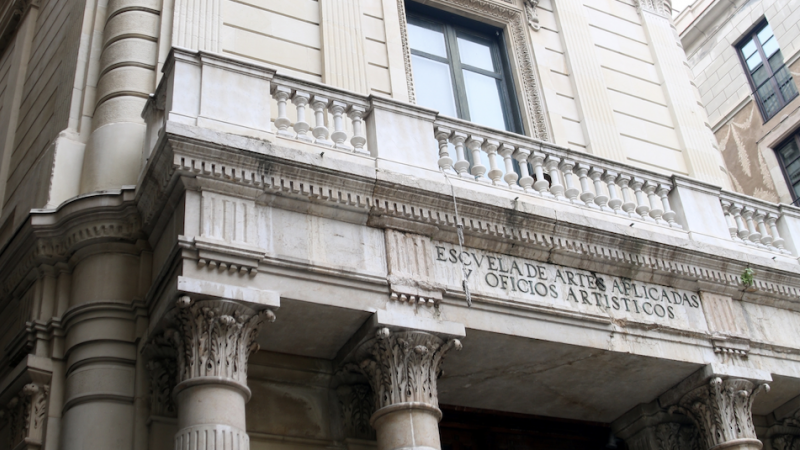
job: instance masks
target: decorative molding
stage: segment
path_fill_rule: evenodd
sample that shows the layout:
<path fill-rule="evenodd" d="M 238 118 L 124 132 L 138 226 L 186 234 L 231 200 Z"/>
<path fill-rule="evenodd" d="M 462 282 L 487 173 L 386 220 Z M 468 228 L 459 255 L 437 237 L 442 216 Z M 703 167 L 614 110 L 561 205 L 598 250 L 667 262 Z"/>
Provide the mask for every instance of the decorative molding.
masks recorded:
<path fill-rule="evenodd" d="M 765 384 L 756 385 L 752 382 L 744 379 L 731 378 L 723 380 L 718 377 L 713 377 L 708 383 L 693 390 L 682 397 L 678 406 L 671 407 L 670 412 L 677 411 L 690 417 L 697 427 L 699 433 L 707 448 L 711 449 L 718 445 L 735 440 L 746 439 L 757 439 L 752 417 L 752 406 L 755 396 L 762 391 L 769 392 L 769 385 Z"/>
<path fill-rule="evenodd" d="M 655 450 L 702 450 L 697 434 L 697 429 L 690 425 L 674 422 L 658 424 L 655 430 L 655 435 L 657 446 Z"/>
<path fill-rule="evenodd" d="M 401 38 L 403 53 L 408 93 L 408 99 L 410 103 L 416 104 L 413 76 L 413 71 L 411 61 L 411 56 L 407 28 L 407 18 L 405 10 L 405 0 L 397 0 L 398 15 L 400 24 Z"/>
<path fill-rule="evenodd" d="M 47 415 L 47 410 L 50 386 L 48 384 L 30 383 L 23 386 L 20 392 L 10 400 L 0 417 L 7 417 L 9 428 L 8 436 L 9 440 L 7 448 L 32 449 L 40 448 L 44 439 Z M 22 447 L 18 446 L 24 443 Z"/>
<path fill-rule="evenodd" d="M 150 382 L 149 392 L 150 398 L 150 416 L 177 417 L 177 406 L 172 395 L 173 390 L 177 383 L 177 351 L 172 341 L 162 333 L 150 340 L 143 350 L 143 355 L 147 361 L 145 366 L 148 370 Z"/>
<path fill-rule="evenodd" d="M 528 24 L 533 31 L 539 31 L 541 27 L 539 21 L 538 14 L 536 9 L 540 0 L 523 0 L 525 8 Z"/>
<path fill-rule="evenodd" d="M 772 446 L 773 450 L 800 450 L 800 435 L 784 434 L 772 438 Z"/>
<path fill-rule="evenodd" d="M 336 390 L 341 410 L 344 429 L 346 438 L 350 438 L 368 440 L 376 440 L 376 435 L 375 431 L 370 425 L 369 420 L 375 410 L 375 401 L 372 388 L 367 384 L 351 384 L 349 385 L 340 385 Z"/>
<path fill-rule="evenodd" d="M 641 13 L 645 11 L 651 12 L 665 17 L 672 21 L 672 13 L 671 0 L 636 0 L 636 4 L 637 10 Z"/>
<path fill-rule="evenodd" d="M 217 424 L 204 424 L 183 428 L 175 435 L 175 449 L 188 450 L 205 450 L 209 449 L 222 450 L 249 450 L 249 437 L 246 431 L 232 426 Z"/>
<path fill-rule="evenodd" d="M 386 251 L 388 274 L 387 278 L 391 288 L 391 299 L 403 302 L 434 305 L 440 302 L 445 288 L 443 284 L 436 281 L 433 264 L 428 256 L 434 252 L 430 237 L 388 229 L 385 233 Z"/>
<path fill-rule="evenodd" d="M 463 344 L 457 339 L 446 341 L 432 334 L 416 331 L 406 331 L 392 332 L 387 328 L 380 328 L 374 338 L 361 345 L 356 355 L 359 368 L 367 378 L 375 394 L 375 410 L 402 403 L 423 403 L 438 410 L 438 401 L 437 380 L 442 373 L 441 366 L 445 354 L 451 349 L 461 350 Z"/>
<path fill-rule="evenodd" d="M 522 91 L 522 102 L 528 119 L 531 137 L 545 141 L 550 140 L 546 116 L 544 110 L 543 100 L 535 70 L 536 65 L 533 57 L 533 53 L 528 41 L 526 29 L 527 14 L 515 7 L 488 0 L 433 0 L 428 3 L 434 6 L 438 4 L 466 12 L 498 22 L 506 24 L 511 38 L 512 47 L 509 52 L 514 60 Z M 410 49 L 408 44 L 407 27 L 405 13 L 404 0 L 398 0 L 398 7 L 401 19 L 401 36 L 406 64 L 406 73 L 409 86 L 409 100 L 414 103 L 413 79 L 412 75 Z"/>
<path fill-rule="evenodd" d="M 203 300 L 193 301 L 188 295 L 178 298 L 175 315 L 176 327 L 167 330 L 164 335 L 173 342 L 177 350 L 177 383 L 201 377 L 216 377 L 230 380 L 246 386 L 247 362 L 250 353 L 259 349 L 256 341 L 260 325 L 265 321 L 274 322 L 275 314 L 269 308 L 258 311 L 244 304 L 227 300 Z"/>

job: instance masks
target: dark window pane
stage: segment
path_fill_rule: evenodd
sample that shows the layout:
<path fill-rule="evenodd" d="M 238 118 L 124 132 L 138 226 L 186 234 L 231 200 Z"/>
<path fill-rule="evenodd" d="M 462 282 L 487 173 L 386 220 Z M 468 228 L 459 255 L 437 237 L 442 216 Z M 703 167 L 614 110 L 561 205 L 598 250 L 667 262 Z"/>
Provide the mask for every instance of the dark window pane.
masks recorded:
<path fill-rule="evenodd" d="M 800 150 L 795 140 L 793 138 L 789 143 L 780 148 L 778 151 L 781 156 L 785 162 L 791 162 L 800 157 Z"/>
<path fill-rule="evenodd" d="M 784 100 L 788 101 L 793 98 L 798 94 L 796 86 L 788 69 L 785 66 L 780 68 L 775 74 L 775 78 L 780 90 Z"/>
<path fill-rule="evenodd" d="M 456 110 L 452 84 L 450 67 L 446 64 L 434 61 L 430 59 L 415 55 L 412 55 L 412 60 L 413 74 L 418 101 L 420 105 L 438 110 L 441 113 L 453 117 L 459 117 Z"/>
<path fill-rule="evenodd" d="M 769 65 L 773 72 L 776 72 L 779 68 L 783 66 L 784 63 L 783 58 L 781 52 L 778 52 L 769 57 Z"/>
<path fill-rule="evenodd" d="M 754 84 L 759 88 L 764 82 L 768 80 L 769 74 L 766 68 L 763 65 L 756 70 L 756 71 L 752 73 L 752 77 Z"/>
<path fill-rule="evenodd" d="M 409 44 L 412 49 L 419 50 L 436 56 L 447 57 L 444 34 L 440 27 L 436 25 L 430 25 L 439 29 L 437 30 L 432 29 L 415 24 L 409 23 L 408 26 Z"/>
<path fill-rule="evenodd" d="M 457 38 L 460 57 L 460 61 L 464 64 L 489 71 L 495 71 L 490 47 L 486 45 L 461 38 Z"/>
<path fill-rule="evenodd" d="M 771 83 L 766 83 L 757 90 L 758 96 L 761 100 L 766 116 L 769 118 L 779 111 L 781 106 L 780 103 L 776 97 Z"/>
<path fill-rule="evenodd" d="M 786 166 L 786 171 L 789 176 L 791 182 L 794 183 L 800 181 L 800 160 L 796 160 L 796 161 Z"/>

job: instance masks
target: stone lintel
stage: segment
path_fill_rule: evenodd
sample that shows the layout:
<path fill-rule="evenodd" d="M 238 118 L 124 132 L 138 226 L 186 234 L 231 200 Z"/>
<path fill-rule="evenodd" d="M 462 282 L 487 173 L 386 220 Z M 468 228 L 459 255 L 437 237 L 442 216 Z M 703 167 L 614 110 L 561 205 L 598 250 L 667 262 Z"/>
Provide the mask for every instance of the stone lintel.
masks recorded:
<path fill-rule="evenodd" d="M 280 292 L 264 290 L 248 287 L 244 287 L 214 282 L 182 276 L 177 276 L 177 288 L 179 293 L 190 296 L 195 300 L 200 300 L 208 298 L 222 299 L 246 303 L 252 308 L 257 310 L 269 308 L 270 309 L 276 309 L 280 307 Z"/>

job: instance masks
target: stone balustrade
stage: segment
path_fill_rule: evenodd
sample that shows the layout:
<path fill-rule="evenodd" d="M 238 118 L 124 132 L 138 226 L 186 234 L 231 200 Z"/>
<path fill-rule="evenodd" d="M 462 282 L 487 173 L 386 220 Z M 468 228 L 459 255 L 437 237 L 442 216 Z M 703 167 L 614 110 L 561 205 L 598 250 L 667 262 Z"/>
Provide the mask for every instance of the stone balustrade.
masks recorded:
<path fill-rule="evenodd" d="M 470 185 L 487 186 L 533 198 L 544 199 L 584 210 L 689 233 L 691 239 L 734 249 L 746 248 L 772 258 L 797 259 L 800 248 L 800 208 L 773 204 L 727 191 L 691 178 L 678 175 L 669 176 L 507 131 L 493 129 L 470 122 L 439 115 L 437 111 L 378 96 L 360 94 L 278 73 L 274 69 L 217 55 L 174 49 L 164 70 L 165 76 L 142 113 L 147 125 L 144 159 L 148 157 L 167 125 L 208 128 L 216 132 L 253 137 L 266 142 L 291 141 L 374 158 L 379 169 L 441 181 L 441 171 Z"/>
<path fill-rule="evenodd" d="M 370 106 L 368 97 L 333 88 L 320 84 L 302 81 L 287 76 L 277 75 L 272 80 L 271 91 L 273 99 L 277 105 L 277 116 L 274 121 L 277 135 L 283 137 L 317 144 L 342 150 L 366 154 L 370 154 L 365 148 L 366 140 L 364 118 Z"/>
<path fill-rule="evenodd" d="M 668 177 L 564 148 L 516 134 L 489 129 L 464 121 L 439 117 L 434 124 L 434 132 L 439 148 L 439 169 L 462 178 L 524 192 L 532 195 L 639 220 L 676 228 L 683 228 L 676 220 L 676 212 L 671 208 L 669 197 L 673 184 Z"/>
<path fill-rule="evenodd" d="M 777 205 L 751 197 L 728 191 L 722 191 L 720 201 L 730 233 L 731 239 L 742 244 L 781 254 L 791 255 L 790 251 L 786 249 L 784 237 L 782 238 L 778 229 L 777 222 L 783 215 L 781 208 Z"/>

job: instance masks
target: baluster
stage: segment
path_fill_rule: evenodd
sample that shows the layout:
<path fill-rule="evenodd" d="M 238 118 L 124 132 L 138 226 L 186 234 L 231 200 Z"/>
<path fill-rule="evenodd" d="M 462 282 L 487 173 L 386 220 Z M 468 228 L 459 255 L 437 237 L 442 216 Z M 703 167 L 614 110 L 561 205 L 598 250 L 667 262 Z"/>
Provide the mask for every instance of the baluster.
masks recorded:
<path fill-rule="evenodd" d="M 756 210 L 750 206 L 746 206 L 742 209 L 741 214 L 744 219 L 747 226 L 748 233 L 743 239 L 749 244 L 756 244 L 760 241 L 761 235 L 756 229 L 755 224 L 753 220 L 753 215 L 755 214 Z"/>
<path fill-rule="evenodd" d="M 324 111 L 329 101 L 327 98 L 314 95 L 311 101 L 311 105 L 315 116 L 315 126 L 312 131 L 315 138 L 314 143 L 327 146 L 334 146 L 333 142 L 329 140 L 329 131 L 325 125 Z"/>
<path fill-rule="evenodd" d="M 742 241 L 747 242 L 747 237 L 749 236 L 749 232 L 742 218 L 741 212 L 743 207 L 734 203 L 731 203 L 730 210 L 732 216 L 733 216 L 735 223 L 737 227 L 737 238 Z"/>
<path fill-rule="evenodd" d="M 291 125 L 291 122 L 287 115 L 287 101 L 291 95 L 291 89 L 284 86 L 275 86 L 274 91 L 274 96 L 277 102 L 278 116 L 274 122 L 277 129 L 277 135 L 283 137 L 294 138 L 296 134 L 288 130 Z"/>
<path fill-rule="evenodd" d="M 631 185 L 634 191 L 635 196 L 637 205 L 634 211 L 640 216 L 642 220 L 650 220 L 649 212 L 650 208 L 648 200 L 645 194 L 642 190 L 644 184 L 644 180 L 637 177 L 633 177 L 631 181 Z"/>
<path fill-rule="evenodd" d="M 488 182 L 488 179 L 484 176 L 487 170 L 487 169 L 481 162 L 481 146 L 485 139 L 480 137 L 470 136 L 466 144 L 470 151 L 472 156 L 472 164 L 471 173 L 477 181 L 484 182 Z"/>
<path fill-rule="evenodd" d="M 660 204 L 659 198 L 655 192 L 658 186 L 655 182 L 648 181 L 645 185 L 643 189 L 647 196 L 650 204 L 650 208 L 649 215 L 655 222 L 660 224 L 664 224 L 664 222 L 661 218 L 663 213 L 663 210 Z"/>
<path fill-rule="evenodd" d="M 772 236 L 770 236 L 767 229 L 764 221 L 765 219 L 766 213 L 762 211 L 757 211 L 754 217 L 756 224 L 757 229 L 761 236 L 760 240 L 758 243 L 762 246 L 769 248 L 772 241 Z"/>
<path fill-rule="evenodd" d="M 779 217 L 772 213 L 768 213 L 766 217 L 766 223 L 768 224 L 772 237 L 772 245 L 783 253 L 790 254 L 790 253 L 785 247 L 785 241 L 780 235 L 777 228 L 776 222 Z"/>
<path fill-rule="evenodd" d="M 635 211 L 636 206 L 635 199 L 631 193 L 631 188 L 628 186 L 632 179 L 629 175 L 622 174 L 618 177 L 617 182 L 621 189 L 623 198 L 623 202 L 621 206 L 622 210 L 630 217 L 634 217 L 633 215 Z"/>
<path fill-rule="evenodd" d="M 536 181 L 533 186 L 534 188 L 541 196 L 550 198 L 554 197 L 548 192 L 549 182 L 545 179 L 543 169 L 543 163 L 546 155 L 540 152 L 534 151 L 529 158 L 530 161 L 533 167 Z"/>
<path fill-rule="evenodd" d="M 577 203 L 577 198 L 580 192 L 580 190 L 575 187 L 574 182 L 574 178 L 573 169 L 575 165 L 575 162 L 571 160 L 563 159 L 559 167 L 563 173 L 565 181 L 566 188 L 565 193 L 566 198 L 572 203 Z"/>
<path fill-rule="evenodd" d="M 450 141 L 455 146 L 457 161 L 454 165 L 454 167 L 459 176 L 469 178 L 470 176 L 468 172 L 469 166 L 469 161 L 466 159 L 464 151 L 464 143 L 467 137 L 468 136 L 464 133 L 456 131 L 451 134 Z"/>
<path fill-rule="evenodd" d="M 564 195 L 564 186 L 560 183 L 559 166 L 560 158 L 556 157 L 552 155 L 548 155 L 545 161 L 545 167 L 549 173 L 551 181 L 550 192 L 555 198 L 561 201 L 567 201 L 567 199 Z"/>
<path fill-rule="evenodd" d="M 606 184 L 608 189 L 609 194 L 609 198 L 608 205 L 616 214 L 621 214 L 620 208 L 623 202 L 618 196 L 617 189 L 615 182 L 619 175 L 617 172 L 606 170 L 603 175 L 603 180 Z"/>
<path fill-rule="evenodd" d="M 353 105 L 349 108 L 348 117 L 351 119 L 353 128 L 353 136 L 350 141 L 350 142 L 353 147 L 355 152 L 367 154 L 369 153 L 364 147 L 367 140 L 363 132 L 363 116 L 366 111 L 365 107 Z"/>
<path fill-rule="evenodd" d="M 672 185 L 663 184 L 659 184 L 656 193 L 660 197 L 663 208 L 662 218 L 667 221 L 670 227 L 681 228 L 683 227 L 675 221 L 676 212 L 671 209 L 669 202 L 668 195 L 672 188 Z"/>
<path fill-rule="evenodd" d="M 505 174 L 503 177 L 504 181 L 508 184 L 509 188 L 515 189 L 517 180 L 519 176 L 514 170 L 513 165 L 513 158 L 512 158 L 515 148 L 509 144 L 499 143 L 498 152 L 503 158 L 505 167 Z M 527 164 L 524 173 L 527 174 Z"/>
<path fill-rule="evenodd" d="M 603 173 L 603 170 L 595 167 L 593 167 L 588 174 L 593 182 L 596 194 L 594 201 L 600 209 L 604 211 L 613 212 L 612 208 L 608 208 L 607 204 L 609 199 L 608 195 L 606 195 L 602 185 L 601 177 Z"/>
<path fill-rule="evenodd" d="M 599 207 L 594 202 L 595 194 L 590 187 L 587 175 L 589 171 L 590 167 L 582 163 L 578 163 L 575 168 L 577 174 L 579 178 L 582 193 L 580 195 L 580 200 L 584 202 L 587 207 L 596 209 Z"/>
<path fill-rule="evenodd" d="M 731 202 L 725 200 L 721 200 L 721 204 L 728 227 L 732 240 L 739 240 L 737 235 L 738 229 L 730 209 L 732 205 Z"/>
<path fill-rule="evenodd" d="M 488 156 L 490 167 L 488 174 L 488 176 L 492 181 L 492 185 L 499 185 L 503 175 L 503 171 L 498 168 L 497 159 L 497 149 L 500 144 L 499 141 L 488 139 L 482 144 L 482 149 Z"/>
<path fill-rule="evenodd" d="M 530 192 L 534 181 L 529 172 L 528 158 L 532 151 L 520 147 L 514 154 L 513 156 L 518 162 L 522 176 L 519 179 L 519 184 L 525 192 Z"/>
<path fill-rule="evenodd" d="M 350 145 L 345 143 L 347 136 L 346 132 L 344 130 L 344 126 L 343 115 L 347 107 L 346 103 L 334 100 L 328 106 L 328 110 L 333 116 L 334 131 L 331 135 L 331 139 L 333 140 L 335 148 L 340 149 L 348 150 L 352 151 L 354 149 Z"/>
<path fill-rule="evenodd" d="M 297 118 L 293 128 L 296 133 L 296 137 L 297 139 L 309 142 L 313 142 L 313 140 L 307 133 L 310 127 L 305 118 L 305 109 L 309 102 L 310 96 L 307 92 L 296 91 L 292 99 L 292 103 L 295 105 Z"/>
<path fill-rule="evenodd" d="M 446 172 L 452 172 L 453 161 L 449 153 L 448 138 L 452 135 L 452 130 L 442 127 L 437 126 L 435 130 L 435 138 L 437 139 L 439 147 L 439 157 L 438 164 L 440 168 Z"/>

